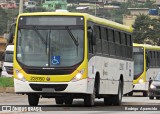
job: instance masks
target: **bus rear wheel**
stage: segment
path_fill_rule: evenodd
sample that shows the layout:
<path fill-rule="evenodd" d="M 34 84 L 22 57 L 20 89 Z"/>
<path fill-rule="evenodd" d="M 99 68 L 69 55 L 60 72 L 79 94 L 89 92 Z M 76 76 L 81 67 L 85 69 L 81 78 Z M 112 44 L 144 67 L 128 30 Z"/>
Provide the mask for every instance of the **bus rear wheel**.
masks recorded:
<path fill-rule="evenodd" d="M 69 96 L 67 96 L 64 100 L 65 104 L 68 105 L 72 105 L 73 101 L 73 97 Z"/>
<path fill-rule="evenodd" d="M 119 106 L 120 104 L 121 106 L 123 92 L 123 85 L 121 80 L 119 83 L 118 94 L 113 96 L 113 105 Z"/>
<path fill-rule="evenodd" d="M 113 100 L 112 102 L 112 96 L 109 97 L 104 97 L 104 104 L 108 106 L 112 105 Z"/>
<path fill-rule="evenodd" d="M 35 94 L 28 94 L 28 101 L 30 106 L 37 106 L 39 102 L 39 95 Z"/>

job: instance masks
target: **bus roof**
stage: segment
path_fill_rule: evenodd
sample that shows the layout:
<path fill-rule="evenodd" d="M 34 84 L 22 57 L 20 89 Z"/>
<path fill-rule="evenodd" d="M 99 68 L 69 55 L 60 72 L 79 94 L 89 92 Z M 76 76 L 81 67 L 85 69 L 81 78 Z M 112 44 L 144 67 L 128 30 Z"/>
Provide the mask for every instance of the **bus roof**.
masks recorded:
<path fill-rule="evenodd" d="M 46 16 L 51 15 L 56 15 L 60 16 L 58 15 L 69 16 L 82 16 L 86 17 L 84 18 L 93 22 L 95 22 L 99 24 L 105 25 L 110 27 L 113 28 L 119 29 L 127 32 L 132 32 L 133 30 L 133 28 L 129 26 L 126 26 L 122 24 L 118 23 L 102 18 L 97 17 L 86 13 L 81 13 L 65 12 L 36 12 L 32 13 L 23 13 L 18 16 L 18 18 L 21 16 L 35 16 L 42 15 Z"/>
<path fill-rule="evenodd" d="M 143 44 L 133 43 L 133 46 L 136 47 L 142 47 L 146 49 L 153 50 L 160 50 L 160 46 L 156 46 L 147 44 Z"/>

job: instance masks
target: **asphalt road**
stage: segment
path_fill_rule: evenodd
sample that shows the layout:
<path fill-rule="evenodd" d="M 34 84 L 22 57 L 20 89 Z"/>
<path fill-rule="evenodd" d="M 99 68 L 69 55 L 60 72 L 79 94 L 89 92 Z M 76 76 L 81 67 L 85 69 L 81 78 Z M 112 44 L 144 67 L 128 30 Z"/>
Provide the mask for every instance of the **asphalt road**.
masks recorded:
<path fill-rule="evenodd" d="M 114 114 L 121 114 L 122 112 L 128 114 L 127 112 L 129 111 L 129 113 L 130 114 L 134 113 L 135 114 L 134 110 L 135 111 L 139 111 L 142 113 L 143 109 L 145 112 L 146 113 L 150 113 L 154 111 L 154 114 L 159 113 L 160 111 L 160 100 L 155 100 L 157 99 L 151 100 L 150 101 L 148 97 L 143 97 L 140 95 L 134 95 L 134 97 L 123 97 L 122 104 L 121 106 L 105 106 L 103 103 L 103 99 L 96 99 L 96 103 L 94 107 L 85 107 L 83 104 L 83 100 L 81 99 L 74 99 L 73 105 L 69 106 L 61 105 L 57 105 L 55 104 L 55 100 L 52 98 L 49 99 L 45 98 L 40 99 L 39 103 L 39 107 L 37 109 L 34 107 L 30 107 L 28 106 L 28 102 L 27 95 L 18 95 L 11 93 L 13 94 L 0 93 L 0 113 L 5 113 L 6 113 L 5 111 L 2 112 L 2 106 L 11 106 L 12 110 L 12 111 L 6 111 L 8 112 L 7 113 L 14 113 L 12 112 L 13 111 L 16 113 L 29 113 L 37 111 L 41 114 L 42 113 L 49 113 L 52 111 L 56 112 L 59 114 L 63 114 L 65 111 L 65 114 L 71 114 L 76 112 L 78 114 L 84 113 L 87 114 L 91 114 L 98 112 L 98 114 L 104 114 L 113 112 L 111 113 Z M 137 114 L 139 113 L 136 112 L 136 113 Z"/>

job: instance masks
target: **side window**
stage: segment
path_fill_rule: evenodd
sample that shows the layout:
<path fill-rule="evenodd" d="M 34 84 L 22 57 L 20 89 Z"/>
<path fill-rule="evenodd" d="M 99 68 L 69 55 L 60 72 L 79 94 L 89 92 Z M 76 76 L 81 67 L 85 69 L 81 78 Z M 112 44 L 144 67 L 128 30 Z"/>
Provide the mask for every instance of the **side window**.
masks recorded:
<path fill-rule="evenodd" d="M 160 66 L 160 52 L 158 52 L 158 66 Z"/>
<path fill-rule="evenodd" d="M 115 50 L 114 37 L 114 31 L 112 29 L 108 29 L 108 34 L 109 48 L 109 54 L 111 55 L 115 55 Z"/>
<path fill-rule="evenodd" d="M 154 66 L 156 66 L 156 58 L 157 54 L 156 56 L 156 51 L 154 51 L 154 57 L 153 62 L 154 60 Z"/>
<path fill-rule="evenodd" d="M 108 29 L 108 41 L 113 42 L 114 40 L 113 34 L 113 30 L 112 29 Z"/>
<path fill-rule="evenodd" d="M 150 66 L 153 66 L 153 54 L 151 50 L 150 53 Z"/>
<path fill-rule="evenodd" d="M 156 52 L 156 61 L 155 62 L 157 67 L 158 65 L 158 52 L 156 50 L 155 54 Z"/>
<path fill-rule="evenodd" d="M 155 57 L 155 54 L 153 50 L 152 53 L 152 65 L 154 68 L 155 64 L 155 59 L 154 61 Z"/>
<path fill-rule="evenodd" d="M 127 45 L 126 47 L 127 41 L 126 34 L 121 32 L 121 45 L 122 53 L 122 57 L 127 57 Z"/>
<path fill-rule="evenodd" d="M 107 29 L 103 27 L 101 27 L 101 31 L 102 45 L 102 53 L 104 54 L 108 54 L 109 53 L 108 50 L 109 52 L 108 47 L 108 40 L 107 33 Z"/>
<path fill-rule="evenodd" d="M 132 44 L 131 35 L 129 34 L 127 34 L 127 56 L 128 58 L 132 58 Z"/>
<path fill-rule="evenodd" d="M 121 43 L 122 45 L 126 45 L 125 34 L 126 33 L 121 33 Z"/>
<path fill-rule="evenodd" d="M 93 47 L 92 43 L 91 38 L 88 37 L 88 49 L 89 53 L 93 53 Z M 94 23 L 93 23 L 89 21 L 87 23 L 88 26 L 92 26 L 93 28 Z"/>
<path fill-rule="evenodd" d="M 116 56 L 121 56 L 121 50 L 120 39 L 121 41 L 120 36 L 120 32 L 115 30 L 114 34 L 115 40 L 115 46 L 116 50 L 115 48 L 116 52 Z"/>
<path fill-rule="evenodd" d="M 102 53 L 102 48 L 101 50 L 102 47 L 102 43 L 101 45 L 102 42 L 101 41 L 100 28 L 99 26 L 95 26 L 94 28 L 96 36 L 96 53 Z"/>

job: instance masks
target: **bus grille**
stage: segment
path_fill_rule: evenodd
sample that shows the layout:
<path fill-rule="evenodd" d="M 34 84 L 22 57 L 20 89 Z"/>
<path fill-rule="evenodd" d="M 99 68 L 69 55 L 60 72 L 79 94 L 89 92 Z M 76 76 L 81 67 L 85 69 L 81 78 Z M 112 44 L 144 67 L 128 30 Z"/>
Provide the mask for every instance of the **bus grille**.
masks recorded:
<path fill-rule="evenodd" d="M 11 66 L 5 66 L 6 72 L 9 74 L 13 75 L 13 67 Z"/>
<path fill-rule="evenodd" d="M 32 89 L 36 91 L 42 91 L 42 88 L 54 88 L 56 92 L 57 91 L 63 91 L 67 88 L 68 84 L 29 84 Z"/>

